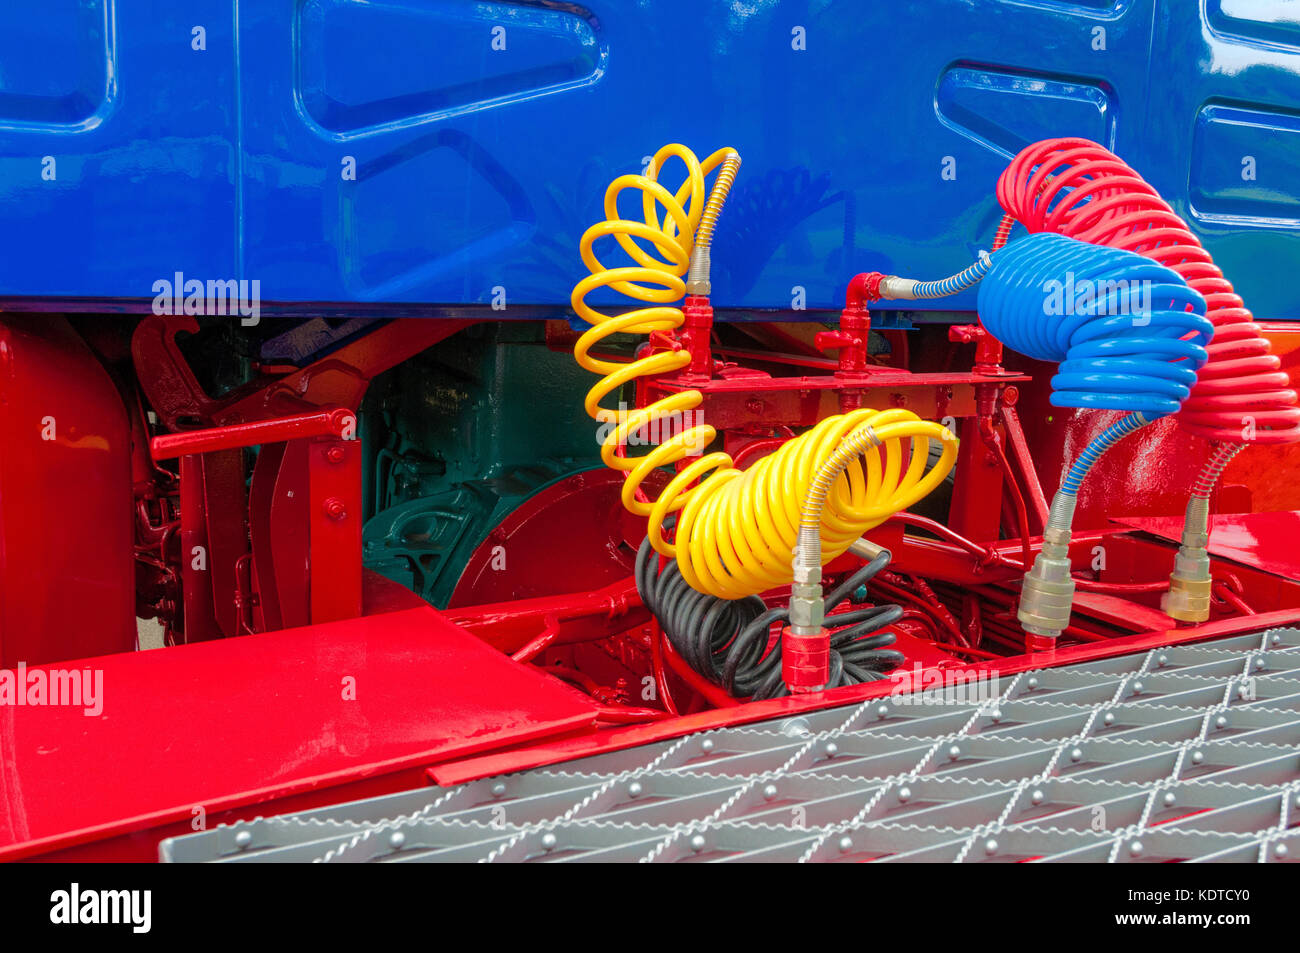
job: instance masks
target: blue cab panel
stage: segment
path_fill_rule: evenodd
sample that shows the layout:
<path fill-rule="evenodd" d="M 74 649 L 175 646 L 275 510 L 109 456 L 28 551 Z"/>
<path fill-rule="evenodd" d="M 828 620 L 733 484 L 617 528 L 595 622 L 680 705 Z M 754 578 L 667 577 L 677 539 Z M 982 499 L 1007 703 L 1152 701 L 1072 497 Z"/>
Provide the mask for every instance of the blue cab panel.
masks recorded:
<path fill-rule="evenodd" d="M 437 307 L 508 302 L 502 316 L 565 309 L 573 283 L 585 273 L 575 249 L 583 229 L 600 218 L 604 187 L 668 141 L 682 141 L 702 156 L 725 144 L 741 150 L 745 164 L 715 244 L 714 304 L 742 309 L 836 308 L 852 273 L 875 269 L 928 279 L 955 273 L 990 243 L 1000 213 L 992 189 L 1007 160 L 1026 143 L 1051 136 L 1086 135 L 1121 153 L 1187 218 L 1259 318 L 1300 318 L 1300 285 L 1277 280 L 1300 256 L 1300 12 L 1274 0 L 658 0 L 262 0 L 46 0 L 0 7 L 0 305 L 94 310 L 147 309 L 159 279 L 257 280 L 265 308 L 357 305 L 360 312 L 435 314 Z M 921 307 L 973 310 L 973 294 Z"/>

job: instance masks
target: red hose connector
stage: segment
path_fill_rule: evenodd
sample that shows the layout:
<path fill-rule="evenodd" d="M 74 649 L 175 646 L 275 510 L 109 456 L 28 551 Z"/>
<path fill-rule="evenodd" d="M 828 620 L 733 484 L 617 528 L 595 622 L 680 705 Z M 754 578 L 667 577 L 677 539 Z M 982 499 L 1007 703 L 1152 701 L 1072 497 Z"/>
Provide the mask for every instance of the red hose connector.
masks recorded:
<path fill-rule="evenodd" d="M 866 372 L 868 364 L 871 318 L 867 303 L 878 300 L 880 283 L 886 276 L 877 272 L 856 275 L 850 282 L 846 294 L 845 306 L 841 313 L 838 331 L 819 332 L 815 337 L 815 346 L 824 352 L 839 350 L 837 376 L 859 377 Z M 855 409 L 861 402 L 856 396 L 845 391 L 841 393 L 841 403 L 846 410 Z"/>
<path fill-rule="evenodd" d="M 829 680 L 830 646 L 829 630 L 823 628 L 817 633 L 809 635 L 798 635 L 788 626 L 783 628 L 781 645 L 782 655 L 782 677 L 792 694 L 801 694 L 819 691 L 825 688 Z"/>
<path fill-rule="evenodd" d="M 678 333 L 684 346 L 691 356 L 691 361 L 680 375 L 686 380 L 708 380 L 712 375 L 711 338 L 714 314 L 709 297 L 700 295 L 688 295 L 682 306 L 684 321 Z"/>
<path fill-rule="evenodd" d="M 1207 299 L 1207 316 L 1216 328 L 1207 349 L 1210 361 L 1199 371 L 1198 381 L 1176 417 L 1185 428 L 1209 440 L 1237 443 L 1278 444 L 1300 440 L 1300 409 L 1286 373 L 1244 303 L 1181 218 L 1138 173 L 1107 149 L 1087 139 L 1048 139 L 1023 149 L 999 178 L 996 197 L 1004 209 L 1031 232 L 1051 231 L 1091 243 L 1135 251 L 1173 269 Z"/>
<path fill-rule="evenodd" d="M 851 279 L 847 288 L 845 310 L 856 309 L 865 310 L 866 303 L 880 300 L 880 287 L 882 282 L 887 276 L 881 272 L 860 273 Z"/>
<path fill-rule="evenodd" d="M 860 375 L 867 369 L 871 320 L 869 311 L 862 303 L 848 303 L 840 314 L 839 331 L 817 333 L 814 344 L 821 350 L 839 350 L 839 366 L 837 371 L 839 375 Z"/>

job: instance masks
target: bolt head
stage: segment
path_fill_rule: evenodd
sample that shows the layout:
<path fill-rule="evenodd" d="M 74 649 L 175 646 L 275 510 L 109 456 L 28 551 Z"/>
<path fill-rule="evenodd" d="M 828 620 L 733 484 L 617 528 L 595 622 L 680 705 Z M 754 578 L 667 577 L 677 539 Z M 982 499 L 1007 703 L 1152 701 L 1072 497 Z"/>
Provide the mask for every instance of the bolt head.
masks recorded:
<path fill-rule="evenodd" d="M 1222 729 L 1226 728 L 1228 726 L 1229 722 L 1226 716 L 1222 715 L 1217 717 L 1215 724 L 1217 728 Z"/>
<path fill-rule="evenodd" d="M 389 844 L 392 849 L 397 850 L 401 849 L 404 846 L 406 839 L 405 833 L 399 832 L 393 832 L 389 838 Z"/>
<path fill-rule="evenodd" d="M 1027 687 L 1031 690 L 1037 689 L 1039 685 L 1039 681 L 1037 677 L 1031 677 L 1027 682 Z"/>
<path fill-rule="evenodd" d="M 1040 789 L 1035 789 L 1031 795 L 1031 803 L 1035 805 L 1041 805 L 1046 799 L 1045 793 Z"/>
<path fill-rule="evenodd" d="M 912 790 L 908 787 L 904 786 L 897 791 L 897 798 L 900 803 L 905 803 L 910 800 L 912 796 Z"/>
<path fill-rule="evenodd" d="M 984 850 L 986 854 L 991 856 L 997 853 L 999 846 L 996 840 L 990 839 L 984 843 Z"/>
<path fill-rule="evenodd" d="M 1071 762 L 1080 762 L 1083 758 L 1083 753 L 1081 749 L 1076 747 L 1070 751 L 1069 755 Z"/>
<path fill-rule="evenodd" d="M 786 721 L 781 724 L 780 729 L 782 734 L 788 737 L 797 738 L 804 738 L 809 737 L 812 733 L 808 723 L 804 718 L 794 718 Z"/>
<path fill-rule="evenodd" d="M 504 796 L 507 790 L 506 784 L 502 781 L 498 781 L 491 787 L 491 794 L 495 797 L 499 797 Z"/>
<path fill-rule="evenodd" d="M 1136 695 L 1141 694 L 1144 690 L 1144 684 L 1140 681 L 1138 681 L 1133 684 L 1132 689 L 1132 694 Z"/>
<path fill-rule="evenodd" d="M 889 717 L 889 707 L 883 704 L 877 707 L 876 712 L 878 718 L 883 719 Z"/>
<path fill-rule="evenodd" d="M 994 709 L 990 714 L 991 719 L 993 723 L 998 724 L 1002 719 L 1002 712 L 998 709 Z"/>
<path fill-rule="evenodd" d="M 558 840 L 556 836 L 553 832 L 549 832 L 544 834 L 541 840 L 541 845 L 545 851 L 549 851 L 553 849 L 557 846 Z"/>
<path fill-rule="evenodd" d="M 961 747 L 954 745 L 949 748 L 947 753 L 950 760 L 957 761 L 962 755 Z"/>
<path fill-rule="evenodd" d="M 712 739 L 704 739 L 701 743 L 701 750 L 705 752 L 713 752 L 715 745 Z"/>
<path fill-rule="evenodd" d="M 1168 792 L 1164 795 L 1163 802 L 1166 807 L 1173 806 L 1176 802 L 1176 795 L 1172 792 Z"/>
<path fill-rule="evenodd" d="M 828 758 L 833 758 L 839 753 L 838 745 L 832 742 L 826 744 L 825 749 L 825 753 Z"/>
<path fill-rule="evenodd" d="M 1108 726 L 1113 725 L 1115 721 L 1115 716 L 1113 712 L 1107 712 L 1103 719 L 1103 723 Z"/>
<path fill-rule="evenodd" d="M 1204 760 L 1204 754 L 1199 751 L 1193 753 L 1191 759 L 1194 764 L 1201 764 Z"/>
<path fill-rule="evenodd" d="M 852 849 L 853 844 L 851 836 L 845 835 L 840 838 L 838 845 L 841 852 L 847 852 Z"/>
<path fill-rule="evenodd" d="M 643 792 L 643 785 L 638 781 L 631 783 L 628 788 L 628 795 L 632 798 L 638 798 Z"/>
<path fill-rule="evenodd" d="M 242 849 L 251 845 L 252 839 L 252 835 L 250 831 L 245 830 L 238 833 L 235 838 L 235 843 L 238 848 Z"/>
<path fill-rule="evenodd" d="M 692 851 L 699 852 L 703 850 L 706 845 L 706 838 L 701 834 L 694 834 L 690 840 L 690 847 Z"/>
<path fill-rule="evenodd" d="M 1129 846 L 1129 853 L 1133 856 L 1139 856 L 1144 852 L 1144 847 L 1140 841 L 1132 841 Z"/>
<path fill-rule="evenodd" d="M 1156 659 L 1158 667 L 1165 667 L 1168 663 L 1168 657 L 1162 654 Z"/>
<path fill-rule="evenodd" d="M 1288 849 L 1286 845 L 1282 843 L 1279 843 L 1274 846 L 1273 852 L 1275 857 L 1286 857 L 1288 853 Z"/>
<path fill-rule="evenodd" d="M 762 793 L 764 798 L 767 800 L 772 800 L 776 798 L 778 794 L 778 788 L 773 784 L 767 784 L 763 789 Z"/>

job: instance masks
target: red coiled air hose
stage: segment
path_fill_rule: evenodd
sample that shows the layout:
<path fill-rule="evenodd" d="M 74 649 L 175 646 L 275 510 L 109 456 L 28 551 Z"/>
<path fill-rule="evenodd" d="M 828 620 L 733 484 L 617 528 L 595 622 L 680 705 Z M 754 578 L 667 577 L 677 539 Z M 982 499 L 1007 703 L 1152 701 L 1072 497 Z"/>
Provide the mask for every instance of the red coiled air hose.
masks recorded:
<path fill-rule="evenodd" d="M 1271 444 L 1300 441 L 1300 408 L 1287 376 L 1249 310 L 1182 219 L 1134 170 L 1107 149 L 1086 139 L 1066 138 L 1041 141 L 1022 150 L 999 178 L 996 195 L 1003 208 L 1031 232 L 1050 231 L 1092 243 L 1135 251 L 1173 269 L 1207 299 L 1207 316 L 1216 327 L 1208 349 L 1209 359 L 1177 417 L 1183 427 L 1211 441 Z"/>

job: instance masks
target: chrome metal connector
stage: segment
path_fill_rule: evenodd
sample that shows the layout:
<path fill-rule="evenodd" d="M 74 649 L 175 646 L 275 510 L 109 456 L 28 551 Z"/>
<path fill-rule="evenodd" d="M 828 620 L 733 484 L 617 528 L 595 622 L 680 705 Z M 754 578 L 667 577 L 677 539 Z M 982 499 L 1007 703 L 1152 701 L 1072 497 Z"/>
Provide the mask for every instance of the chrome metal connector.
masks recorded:
<path fill-rule="evenodd" d="M 885 299 L 898 300 L 908 300 L 915 299 L 915 289 L 919 282 L 914 279 L 910 279 L 897 276 L 887 276 L 880 281 L 880 296 Z"/>
<path fill-rule="evenodd" d="M 1209 498 L 1192 497 L 1187 505 L 1181 544 L 1176 557 L 1174 570 L 1170 576 L 1170 589 L 1161 596 L 1161 610 L 1173 619 L 1185 622 L 1203 622 L 1209 619 L 1212 580 L 1208 546 L 1208 536 Z"/>
<path fill-rule="evenodd" d="M 692 249 L 689 261 L 689 266 L 686 284 L 686 294 L 693 296 L 709 296 L 711 292 L 710 272 L 711 268 L 710 246 L 697 244 Z"/>
<path fill-rule="evenodd" d="M 1069 555 L 1072 520 L 1076 503 L 1075 496 L 1058 493 L 1053 501 L 1044 535 L 1044 544 L 1031 569 L 1024 577 L 1017 615 L 1023 629 L 1028 633 L 1055 640 L 1069 624 L 1075 587 Z"/>
<path fill-rule="evenodd" d="M 825 616 L 825 605 L 822 584 L 822 574 L 820 565 L 803 563 L 796 555 L 793 565 L 794 576 L 789 605 L 789 620 L 791 630 L 797 635 L 803 636 L 816 634 L 821 630 Z"/>
<path fill-rule="evenodd" d="M 884 547 L 871 542 L 864 537 L 860 537 L 849 545 L 848 551 L 867 562 L 874 560 L 883 553 L 890 552 Z"/>

